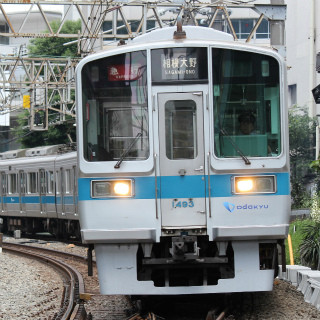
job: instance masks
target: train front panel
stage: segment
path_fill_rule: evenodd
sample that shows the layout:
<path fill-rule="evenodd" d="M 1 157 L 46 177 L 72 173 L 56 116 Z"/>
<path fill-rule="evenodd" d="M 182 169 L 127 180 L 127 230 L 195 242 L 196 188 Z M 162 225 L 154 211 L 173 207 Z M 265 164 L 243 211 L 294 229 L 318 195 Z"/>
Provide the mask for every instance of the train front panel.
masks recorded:
<path fill-rule="evenodd" d="M 171 37 L 175 31 L 170 28 L 143 36 L 133 44 L 87 57 L 77 67 L 79 199 L 80 222 L 83 242 L 95 245 L 101 293 L 106 294 L 183 294 L 272 290 L 273 279 L 278 268 L 278 254 L 283 254 L 283 243 L 288 231 L 290 199 L 289 188 L 288 140 L 285 89 L 285 66 L 281 58 L 271 50 L 235 44 L 229 37 L 214 30 L 185 26 L 186 39 L 155 42 L 159 38 Z M 205 39 L 199 42 L 199 35 Z"/>

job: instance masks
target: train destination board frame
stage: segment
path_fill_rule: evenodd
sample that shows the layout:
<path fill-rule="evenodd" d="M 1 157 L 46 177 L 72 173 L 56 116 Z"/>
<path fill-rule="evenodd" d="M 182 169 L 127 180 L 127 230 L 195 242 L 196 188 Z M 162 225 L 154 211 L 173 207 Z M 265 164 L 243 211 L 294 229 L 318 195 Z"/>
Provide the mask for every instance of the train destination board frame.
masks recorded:
<path fill-rule="evenodd" d="M 207 48 L 201 47 L 186 47 L 182 48 L 176 47 L 178 48 L 168 48 L 152 50 L 151 56 L 152 58 L 152 66 L 160 66 L 160 68 L 152 68 L 152 80 L 153 84 L 173 84 L 186 82 L 199 83 L 208 83 Z"/>

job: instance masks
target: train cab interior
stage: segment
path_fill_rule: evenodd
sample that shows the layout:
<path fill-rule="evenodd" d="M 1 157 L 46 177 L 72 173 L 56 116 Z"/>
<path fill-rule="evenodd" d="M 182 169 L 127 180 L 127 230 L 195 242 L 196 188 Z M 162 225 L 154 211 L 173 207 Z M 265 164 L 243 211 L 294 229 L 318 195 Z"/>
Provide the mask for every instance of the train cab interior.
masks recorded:
<path fill-rule="evenodd" d="M 87 161 L 111 161 L 118 160 L 125 155 L 126 161 L 135 160 L 146 160 L 149 156 L 149 135 L 147 93 L 146 60 L 145 52 L 140 51 L 119 55 L 96 61 L 83 72 L 85 79 L 89 79 L 84 84 L 83 89 L 84 99 L 87 103 L 86 108 L 86 125 L 84 129 L 86 146 L 84 154 Z"/>
<path fill-rule="evenodd" d="M 218 158 L 231 157 L 239 157 L 239 153 L 243 153 L 245 156 L 258 157 L 275 157 L 279 155 L 281 151 L 279 93 L 279 64 L 271 57 L 258 55 L 248 52 L 234 51 L 223 49 L 213 49 L 213 90 L 215 121 L 215 153 Z"/>

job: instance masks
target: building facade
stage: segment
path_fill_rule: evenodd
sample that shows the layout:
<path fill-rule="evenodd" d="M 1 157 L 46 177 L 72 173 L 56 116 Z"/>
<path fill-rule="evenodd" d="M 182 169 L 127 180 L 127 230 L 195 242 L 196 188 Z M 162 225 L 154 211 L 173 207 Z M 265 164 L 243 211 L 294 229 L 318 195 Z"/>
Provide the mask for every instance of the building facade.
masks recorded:
<path fill-rule="evenodd" d="M 320 50 L 320 0 L 298 1 L 300 0 L 287 0 L 286 40 L 286 44 L 288 71 L 289 106 L 296 105 L 303 107 L 304 106 L 308 108 L 310 116 L 320 116 L 320 105 L 316 105 L 311 90 L 320 84 L 320 75 L 316 70 L 316 57 Z"/>

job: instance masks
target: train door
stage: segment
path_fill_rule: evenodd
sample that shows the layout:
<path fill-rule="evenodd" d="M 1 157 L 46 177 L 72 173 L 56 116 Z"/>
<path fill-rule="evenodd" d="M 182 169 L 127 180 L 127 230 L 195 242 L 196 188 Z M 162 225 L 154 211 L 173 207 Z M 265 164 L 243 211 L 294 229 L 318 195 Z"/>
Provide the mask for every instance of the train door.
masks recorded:
<path fill-rule="evenodd" d="M 27 185 L 26 182 L 26 173 L 23 171 L 19 171 L 19 195 L 20 211 L 21 213 L 25 213 L 26 211 L 26 207 L 25 198 Z"/>
<path fill-rule="evenodd" d="M 7 197 L 7 176 L 5 172 L 1 172 L 1 208 L 2 212 L 6 212 L 7 210 L 6 195 Z"/>
<path fill-rule="evenodd" d="M 45 171 L 44 169 L 40 169 L 39 174 L 40 184 L 39 182 L 40 188 L 40 194 L 39 192 L 40 198 L 40 211 L 43 215 L 44 214 L 47 212 L 46 203 L 46 180 Z"/>
<path fill-rule="evenodd" d="M 205 163 L 203 137 L 203 96 L 202 92 L 192 92 L 188 93 L 158 93 L 159 117 L 160 161 L 160 196 L 162 223 L 163 228 L 180 227 L 185 228 L 204 227 L 206 223 L 205 192 L 204 161 Z"/>

